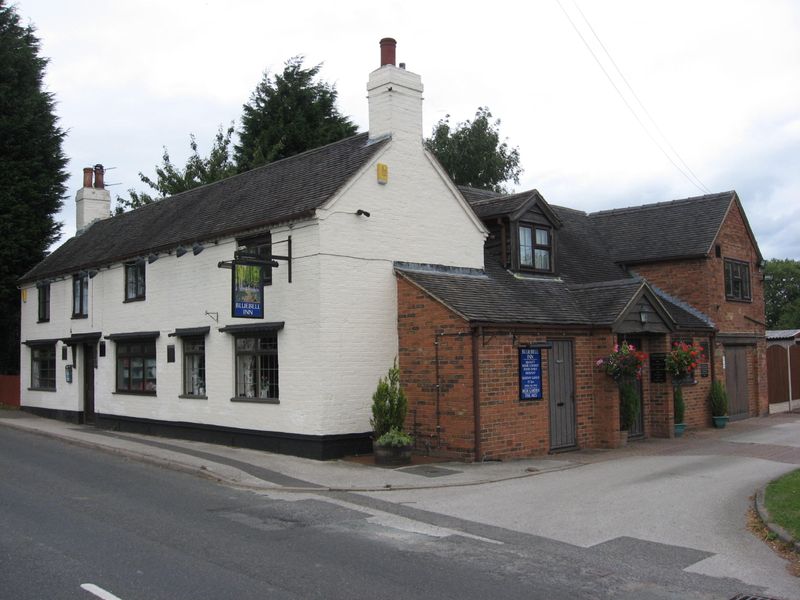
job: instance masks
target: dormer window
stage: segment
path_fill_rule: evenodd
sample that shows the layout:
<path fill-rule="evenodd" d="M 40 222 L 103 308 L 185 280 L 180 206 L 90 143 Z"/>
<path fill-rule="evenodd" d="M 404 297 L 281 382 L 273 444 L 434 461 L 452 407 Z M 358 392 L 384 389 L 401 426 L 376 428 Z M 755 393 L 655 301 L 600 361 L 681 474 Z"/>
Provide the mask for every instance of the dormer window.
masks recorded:
<path fill-rule="evenodd" d="M 531 269 L 537 271 L 552 272 L 552 232 L 550 228 L 543 226 L 535 225 L 519 224 L 519 255 L 520 267 L 523 269 Z"/>

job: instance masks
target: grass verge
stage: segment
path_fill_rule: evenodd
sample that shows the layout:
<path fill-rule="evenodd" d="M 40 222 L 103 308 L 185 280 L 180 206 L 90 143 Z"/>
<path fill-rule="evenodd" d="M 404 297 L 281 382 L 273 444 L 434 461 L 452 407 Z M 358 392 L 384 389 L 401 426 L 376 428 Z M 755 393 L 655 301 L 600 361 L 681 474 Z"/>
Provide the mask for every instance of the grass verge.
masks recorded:
<path fill-rule="evenodd" d="M 795 540 L 800 540 L 800 469 L 784 476 L 769 484 L 766 488 L 764 502 L 772 521 L 787 530 Z"/>

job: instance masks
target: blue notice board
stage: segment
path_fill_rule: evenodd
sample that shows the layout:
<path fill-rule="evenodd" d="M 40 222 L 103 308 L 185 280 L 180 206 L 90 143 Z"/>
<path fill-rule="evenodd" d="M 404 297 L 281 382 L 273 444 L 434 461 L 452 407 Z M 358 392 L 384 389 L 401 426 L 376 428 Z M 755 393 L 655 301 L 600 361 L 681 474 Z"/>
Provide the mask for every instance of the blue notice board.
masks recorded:
<path fill-rule="evenodd" d="M 541 352 L 541 348 L 527 348 L 521 347 L 519 350 L 519 363 L 520 395 L 520 400 L 529 400 L 542 399 L 542 383 Z"/>

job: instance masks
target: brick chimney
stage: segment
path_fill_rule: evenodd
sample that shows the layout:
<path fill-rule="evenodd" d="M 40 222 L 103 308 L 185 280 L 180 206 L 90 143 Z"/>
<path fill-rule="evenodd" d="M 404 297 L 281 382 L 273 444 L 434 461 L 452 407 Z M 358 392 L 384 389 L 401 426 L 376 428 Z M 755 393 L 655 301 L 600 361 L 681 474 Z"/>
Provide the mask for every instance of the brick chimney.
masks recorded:
<path fill-rule="evenodd" d="M 380 67 L 370 74 L 367 86 L 369 107 L 369 138 L 374 139 L 390 133 L 395 140 L 407 140 L 422 143 L 422 97 L 423 87 L 420 76 L 406 70 L 404 63 L 400 63 L 400 67 L 396 66 L 396 41 L 392 38 L 383 38 L 380 42 Z"/>
<path fill-rule="evenodd" d="M 108 218 L 110 214 L 111 197 L 109 191 L 104 188 L 104 170 L 103 165 L 97 164 L 93 167 L 84 167 L 83 172 L 83 187 L 76 193 L 76 227 L 79 234 L 96 220 Z"/>

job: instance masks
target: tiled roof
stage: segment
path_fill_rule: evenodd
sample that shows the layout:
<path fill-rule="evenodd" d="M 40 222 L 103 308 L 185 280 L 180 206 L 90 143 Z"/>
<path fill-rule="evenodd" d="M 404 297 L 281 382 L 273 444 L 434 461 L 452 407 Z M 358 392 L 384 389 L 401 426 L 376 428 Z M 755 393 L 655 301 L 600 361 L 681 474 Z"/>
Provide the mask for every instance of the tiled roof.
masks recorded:
<path fill-rule="evenodd" d="M 800 336 L 800 329 L 790 329 L 786 330 L 766 330 L 766 338 L 769 340 L 780 340 L 784 339 L 786 340 L 795 338 Z"/>
<path fill-rule="evenodd" d="M 674 201 L 592 213 L 588 216 L 607 248 L 613 260 L 622 264 L 631 264 L 667 259 L 705 256 L 710 250 L 730 206 L 736 195 L 734 190 L 720 193 Z"/>
<path fill-rule="evenodd" d="M 388 138 L 370 143 L 366 132 L 344 140 L 257 168 L 242 174 L 161 200 L 124 214 L 96 222 L 82 234 L 69 240 L 22 277 L 20 281 L 29 281 L 103 265 L 192 242 L 212 239 L 263 226 L 308 216 L 331 197 L 388 142 Z"/>
<path fill-rule="evenodd" d="M 570 291 L 583 311 L 591 320 L 593 324 L 602 325 L 610 325 L 616 320 L 642 285 L 642 282 L 629 278 L 595 284 L 572 286 Z"/>
<path fill-rule="evenodd" d="M 486 218 L 497 215 L 514 213 L 530 200 L 537 194 L 536 189 L 509 195 L 504 195 L 484 190 L 480 190 L 464 186 L 459 186 L 459 189 L 478 217 L 482 218 Z"/>

